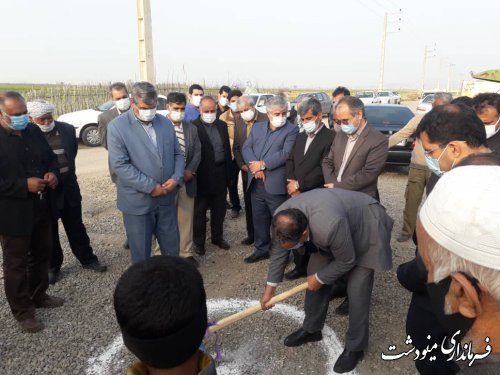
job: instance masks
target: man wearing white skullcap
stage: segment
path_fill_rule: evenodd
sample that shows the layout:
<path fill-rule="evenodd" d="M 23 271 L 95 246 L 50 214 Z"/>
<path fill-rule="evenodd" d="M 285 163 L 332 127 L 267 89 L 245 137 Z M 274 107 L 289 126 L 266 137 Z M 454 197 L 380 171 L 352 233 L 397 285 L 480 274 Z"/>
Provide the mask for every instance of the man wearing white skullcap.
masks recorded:
<path fill-rule="evenodd" d="M 40 128 L 57 159 L 60 176 L 60 183 L 57 191 L 58 195 L 57 204 L 58 213 L 64 226 L 69 242 L 72 251 L 84 268 L 99 272 L 106 272 L 106 266 L 102 265 L 94 253 L 82 219 L 82 210 L 80 189 L 77 181 L 75 161 L 78 149 L 75 129 L 72 125 L 54 120 L 53 115 L 55 106 L 44 100 L 39 99 L 27 103 L 28 113 L 32 122 Z M 63 260 L 63 252 L 59 240 L 58 223 L 55 219 L 52 226 L 52 248 L 50 260 L 49 281 L 52 285 L 58 280 Z"/>
<path fill-rule="evenodd" d="M 472 353 L 485 353 L 491 351 L 491 354 L 475 361 L 472 368 L 468 367 L 462 370 L 459 374 L 500 374 L 500 222 L 499 218 L 500 206 L 500 167 L 488 165 L 458 167 L 443 175 L 420 210 L 417 232 L 420 254 L 428 273 L 428 281 L 427 288 L 433 309 L 441 324 L 451 337 L 472 344 Z"/>

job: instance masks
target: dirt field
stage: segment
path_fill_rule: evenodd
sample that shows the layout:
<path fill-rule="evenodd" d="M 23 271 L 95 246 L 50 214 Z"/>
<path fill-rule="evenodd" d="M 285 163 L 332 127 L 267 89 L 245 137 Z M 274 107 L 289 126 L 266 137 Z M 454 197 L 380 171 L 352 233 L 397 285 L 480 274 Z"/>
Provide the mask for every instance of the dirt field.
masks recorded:
<path fill-rule="evenodd" d="M 2 279 L 0 303 L 0 374 L 120 374 L 133 359 L 122 347 L 112 305 L 112 293 L 118 278 L 130 263 L 129 252 L 121 248 L 124 237 L 120 214 L 116 207 L 115 189 L 108 176 L 106 151 L 102 148 L 81 148 L 76 162 L 83 198 L 84 220 L 95 251 L 101 261 L 109 266 L 109 271 L 99 275 L 82 269 L 69 250 L 66 238 L 62 235 L 65 256 L 61 281 L 49 289 L 49 293 L 67 298 L 64 307 L 54 310 L 39 310 L 38 314 L 47 328 L 39 334 L 24 334 L 19 332 L 6 303 Z M 282 342 L 285 337 L 300 326 L 302 317 L 303 295 L 299 295 L 277 310 L 258 314 L 221 332 L 223 360 L 218 369 L 220 374 L 330 374 L 334 363 L 342 349 L 348 318 L 333 314 L 340 301 L 332 301 L 324 332 L 325 338 L 322 342 L 309 344 L 299 348 L 286 348 Z M 200 270 L 203 274 L 208 295 L 210 320 L 215 320 L 232 313 L 259 298 L 264 286 L 268 262 L 246 265 L 242 259 L 251 253 L 252 248 L 239 245 L 244 234 L 244 214 L 237 219 L 230 219 L 228 214 L 225 223 L 225 237 L 233 247 L 228 251 L 207 247 L 207 255 L 200 260 Z M 394 271 L 399 264 L 412 258 L 415 250 L 411 242 L 400 244 L 393 240 L 394 258 L 394 270 L 376 275 L 371 308 L 370 345 L 364 359 L 355 373 L 370 375 L 401 374 L 415 374 L 414 363 L 408 359 L 395 362 L 383 362 L 380 355 L 392 344 L 405 348 L 405 318 L 410 295 L 397 283 Z M 406 183 L 406 168 L 392 168 L 386 169 L 379 181 L 382 202 L 395 222 L 393 237 L 397 237 L 401 226 L 404 190 Z M 286 282 L 278 290 L 290 289 L 296 283 Z M 208 337 L 206 344 L 212 350 L 214 337 Z"/>

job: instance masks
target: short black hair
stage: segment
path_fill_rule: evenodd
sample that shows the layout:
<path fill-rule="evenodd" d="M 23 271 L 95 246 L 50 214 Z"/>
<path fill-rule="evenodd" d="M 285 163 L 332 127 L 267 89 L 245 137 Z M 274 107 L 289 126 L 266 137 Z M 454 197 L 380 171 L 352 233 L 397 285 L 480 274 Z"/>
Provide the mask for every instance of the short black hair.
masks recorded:
<path fill-rule="evenodd" d="M 334 97 L 340 94 L 344 94 L 346 96 L 350 96 L 351 94 L 349 89 L 345 87 L 341 86 L 339 86 L 333 91 L 332 96 L 333 97 Z"/>
<path fill-rule="evenodd" d="M 443 147 L 452 141 L 465 141 L 469 147 L 476 148 L 482 146 L 486 146 L 486 133 L 484 125 L 475 112 L 469 107 L 459 104 L 449 104 L 441 106 L 435 107 L 423 117 L 418 126 L 416 132 L 416 136 L 420 138 L 423 131 L 426 132 L 430 142 L 438 144 Z"/>
<path fill-rule="evenodd" d="M 274 229 L 275 238 L 280 243 L 288 242 L 297 243 L 306 229 L 309 221 L 303 212 L 296 208 L 290 208 L 278 212 L 273 218 L 272 225 Z"/>
<path fill-rule="evenodd" d="M 3 91 L 5 92 L 0 92 L 0 110 L 2 110 L 4 109 L 5 101 L 8 99 L 12 99 L 21 101 L 25 102 L 25 100 L 24 98 L 19 92 L 15 91 Z"/>
<path fill-rule="evenodd" d="M 114 82 L 109 86 L 109 90 L 110 92 L 114 90 L 119 91 L 124 90 L 127 94 L 128 92 L 127 86 L 124 83 L 120 82 Z"/>
<path fill-rule="evenodd" d="M 456 98 L 451 101 L 451 104 L 459 104 L 472 108 L 473 106 L 473 102 L 472 98 L 465 96 L 461 96 Z"/>
<path fill-rule="evenodd" d="M 478 153 L 469 155 L 463 159 L 458 163 L 456 167 L 463 166 L 470 166 L 474 165 L 478 166 L 482 166 L 486 165 L 491 166 L 500 166 L 500 157 L 494 153 L 490 152 L 486 153 Z"/>
<path fill-rule="evenodd" d="M 128 268 L 120 278 L 114 292 L 114 306 L 117 319 L 122 331 L 131 336 L 144 339 L 160 338 L 171 334 L 185 326 L 198 314 L 201 309 L 206 308 L 206 295 L 201 274 L 190 262 L 180 257 L 164 256 L 155 256 L 135 264 Z"/>
<path fill-rule="evenodd" d="M 192 84 L 189 88 L 188 90 L 189 94 L 192 94 L 194 90 L 200 90 L 204 91 L 203 87 L 201 85 L 197 84 Z"/>
<path fill-rule="evenodd" d="M 221 86 L 219 90 L 219 94 L 223 94 L 221 93 L 225 92 L 229 94 L 231 93 L 231 88 L 229 86 L 225 85 Z"/>
<path fill-rule="evenodd" d="M 494 93 L 482 93 L 477 95 L 472 99 L 473 103 L 472 107 L 477 112 L 475 113 L 481 114 L 485 110 L 487 106 L 491 106 L 495 107 L 498 113 L 500 114 L 500 94 Z"/>
<path fill-rule="evenodd" d="M 180 104 L 185 104 L 187 103 L 187 99 L 185 94 L 184 93 L 176 92 L 169 92 L 167 96 L 167 104 L 171 103 Z"/>
<path fill-rule="evenodd" d="M 242 91 L 238 89 L 235 89 L 231 91 L 228 96 L 228 100 L 231 100 L 231 98 L 236 97 L 234 96 L 239 97 L 243 96 L 243 95 Z"/>

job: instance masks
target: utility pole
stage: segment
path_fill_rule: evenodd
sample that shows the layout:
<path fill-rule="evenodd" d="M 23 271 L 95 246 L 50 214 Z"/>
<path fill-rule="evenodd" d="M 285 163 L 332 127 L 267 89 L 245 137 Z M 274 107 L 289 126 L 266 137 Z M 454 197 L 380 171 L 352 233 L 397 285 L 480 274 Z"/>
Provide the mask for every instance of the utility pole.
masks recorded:
<path fill-rule="evenodd" d="M 387 31 L 388 23 L 388 17 L 394 15 L 398 15 L 398 13 L 392 13 L 384 12 L 383 34 L 382 36 L 381 59 L 379 77 L 379 84 L 378 89 L 379 91 L 383 90 L 384 79 L 385 61 L 385 56 L 386 44 L 387 34 L 394 33 L 396 32 L 389 32 Z M 402 21 L 399 17 L 398 22 Z M 398 26 L 398 31 L 399 33 L 400 29 Z M 400 11 L 401 13 L 401 8 Z"/>
<path fill-rule="evenodd" d="M 441 88 L 440 86 L 441 80 L 442 66 L 443 60 L 444 59 L 440 58 L 439 67 L 438 78 L 437 89 L 440 90 Z"/>
<path fill-rule="evenodd" d="M 434 45 L 435 46 L 431 49 L 429 49 L 427 45 L 426 45 L 424 49 L 423 69 L 423 70 L 421 86 L 421 91 L 423 92 L 425 89 L 426 68 L 426 66 L 428 57 L 435 57 L 435 53 L 434 55 L 429 55 L 436 52 L 436 46 Z"/>
<path fill-rule="evenodd" d="M 156 83 L 152 36 L 151 9 L 150 0 L 136 0 L 137 6 L 138 39 L 139 55 L 139 65 L 140 79 L 154 84 Z"/>
<path fill-rule="evenodd" d="M 452 67 L 456 65 L 450 62 L 448 68 L 448 77 L 447 81 L 446 92 L 448 92 L 450 91 L 450 87 L 451 75 Z"/>

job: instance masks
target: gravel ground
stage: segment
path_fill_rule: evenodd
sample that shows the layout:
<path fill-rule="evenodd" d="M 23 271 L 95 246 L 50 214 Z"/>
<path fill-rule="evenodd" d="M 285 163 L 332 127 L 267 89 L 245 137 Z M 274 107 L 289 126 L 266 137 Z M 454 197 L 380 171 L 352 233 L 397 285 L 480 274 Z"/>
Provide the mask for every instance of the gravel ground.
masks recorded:
<path fill-rule="evenodd" d="M 103 148 L 81 148 L 77 161 L 79 178 L 83 197 L 83 216 L 96 254 L 109 268 L 108 273 L 98 274 L 83 270 L 69 250 L 66 238 L 62 235 L 61 240 L 65 254 L 61 280 L 49 289 L 49 293 L 66 299 L 65 306 L 56 310 L 37 310 L 38 317 L 46 324 L 45 330 L 37 334 L 26 334 L 19 331 L 5 300 L 2 277 L 0 284 L 0 374 L 122 374 L 128 363 L 135 359 L 122 348 L 112 304 L 112 293 L 117 280 L 130 263 L 129 253 L 121 248 L 124 237 L 120 214 L 116 207 L 116 192 L 107 175 L 106 153 Z M 303 294 L 287 300 L 286 306 L 253 316 L 221 331 L 223 361 L 218 366 L 219 374 L 332 374 L 332 366 L 341 350 L 348 319 L 334 314 L 334 309 L 341 302 L 336 300 L 331 303 L 322 342 L 309 344 L 299 348 L 287 348 L 282 344 L 283 338 L 301 326 L 303 299 Z M 264 286 L 268 262 L 247 265 L 242 261 L 253 249 L 238 244 L 244 236 L 244 214 L 236 219 L 227 218 L 225 224 L 225 237 L 233 247 L 228 251 L 207 247 L 207 254 L 200 262 L 200 270 L 204 276 L 209 302 L 209 320 L 217 320 L 248 305 L 251 300 L 258 300 Z M 358 374 L 416 374 L 412 360 L 407 359 L 394 362 L 381 361 L 381 352 L 388 352 L 388 345 L 404 345 L 405 333 L 405 318 L 410 296 L 397 282 L 394 271 L 397 266 L 413 257 L 415 248 L 411 242 L 400 244 L 393 240 L 394 258 L 394 270 L 376 276 L 372 300 L 370 328 L 370 345 L 364 360 L 357 368 Z M 379 180 L 382 201 L 395 222 L 394 239 L 401 228 L 404 189 L 406 184 L 406 168 L 388 167 Z M 284 282 L 279 290 L 285 290 L 300 282 Z M 211 351 L 214 346 L 214 337 L 209 337 L 206 344 Z"/>

